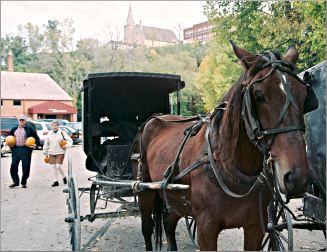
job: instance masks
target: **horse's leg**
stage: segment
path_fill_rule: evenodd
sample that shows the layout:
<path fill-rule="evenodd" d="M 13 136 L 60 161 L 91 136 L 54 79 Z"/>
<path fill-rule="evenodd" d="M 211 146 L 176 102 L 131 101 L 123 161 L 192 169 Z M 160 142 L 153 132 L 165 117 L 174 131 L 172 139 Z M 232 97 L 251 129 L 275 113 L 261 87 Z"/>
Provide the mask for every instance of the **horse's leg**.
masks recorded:
<path fill-rule="evenodd" d="M 148 190 L 146 191 L 140 192 L 138 196 L 140 212 L 141 213 L 142 229 L 142 233 L 144 237 L 145 243 L 145 247 L 147 251 L 152 251 L 152 244 L 151 235 L 152 237 L 154 223 L 151 214 L 152 216 L 152 210 L 153 210 L 156 193 L 155 191 Z"/>
<path fill-rule="evenodd" d="M 167 239 L 167 246 L 168 244 L 167 250 L 170 251 L 177 251 L 177 246 L 175 237 L 175 233 L 176 227 L 178 222 L 181 217 L 173 212 L 169 213 L 167 213 L 166 211 L 164 212 L 163 221 L 164 227 Z"/>
<path fill-rule="evenodd" d="M 260 224 L 256 224 L 258 225 L 253 225 L 244 227 L 244 250 L 251 251 L 259 251 L 261 247 L 262 242 L 264 237 L 264 233 L 262 231 Z"/>
<path fill-rule="evenodd" d="M 209 216 L 204 215 L 206 214 L 201 214 L 201 215 L 197 217 L 197 237 L 198 243 L 200 250 L 211 251 L 217 251 L 217 244 L 218 236 L 221 230 L 219 228 L 219 224 L 212 220 L 213 219 Z"/>

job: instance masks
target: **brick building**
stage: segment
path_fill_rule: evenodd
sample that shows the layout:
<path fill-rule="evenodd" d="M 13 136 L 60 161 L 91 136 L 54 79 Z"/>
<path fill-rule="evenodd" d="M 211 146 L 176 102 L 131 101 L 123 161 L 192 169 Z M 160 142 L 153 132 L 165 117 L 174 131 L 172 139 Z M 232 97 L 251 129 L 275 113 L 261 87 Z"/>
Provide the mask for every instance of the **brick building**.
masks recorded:
<path fill-rule="evenodd" d="M 66 119 L 70 121 L 77 121 L 77 109 L 74 107 L 73 100 L 48 74 L 35 73 L 17 72 L 13 72 L 12 55 L 8 53 L 8 60 L 7 71 L 1 71 L 1 116 L 10 116 L 14 117 L 20 114 L 24 114 L 28 117 L 34 119 L 49 118 Z"/>
<path fill-rule="evenodd" d="M 124 27 L 124 43 L 126 44 L 138 46 L 138 45 L 142 46 L 151 47 L 158 47 L 175 44 L 178 40 L 175 34 L 172 30 L 142 25 L 142 23 L 138 24 L 135 24 L 134 21 L 131 5 L 130 5 L 127 19 L 126 24 Z"/>
<path fill-rule="evenodd" d="M 197 41 L 201 42 L 205 42 L 209 40 L 212 36 L 213 38 L 213 25 L 208 22 L 210 21 L 205 21 L 207 22 L 204 22 L 193 25 L 193 27 L 187 28 L 183 30 L 183 35 L 185 44 L 186 43 L 191 43 Z"/>

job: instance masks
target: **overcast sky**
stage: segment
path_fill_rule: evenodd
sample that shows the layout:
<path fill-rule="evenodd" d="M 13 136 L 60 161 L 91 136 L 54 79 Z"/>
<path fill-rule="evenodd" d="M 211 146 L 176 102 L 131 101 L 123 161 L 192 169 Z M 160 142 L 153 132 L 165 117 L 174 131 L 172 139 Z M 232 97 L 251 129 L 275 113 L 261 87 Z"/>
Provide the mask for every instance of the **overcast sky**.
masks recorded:
<path fill-rule="evenodd" d="M 206 21 L 207 19 L 203 12 L 203 6 L 206 1 L 5 1 L 1 0 L 1 36 L 10 33 L 17 34 L 17 26 L 20 24 L 24 25 L 29 22 L 42 28 L 42 25 L 47 23 L 48 19 L 52 19 L 62 20 L 71 18 L 74 23 L 73 25 L 76 30 L 74 36 L 76 40 L 87 37 L 91 37 L 96 38 L 103 42 L 109 36 L 107 32 L 110 28 L 113 33 L 117 28 L 120 32 L 120 37 L 123 38 L 123 27 L 126 22 L 129 6 L 131 4 L 135 23 L 139 23 L 141 19 L 143 25 L 172 29 L 178 37 L 175 28 L 179 23 L 185 28 L 190 27 L 194 24 Z"/>

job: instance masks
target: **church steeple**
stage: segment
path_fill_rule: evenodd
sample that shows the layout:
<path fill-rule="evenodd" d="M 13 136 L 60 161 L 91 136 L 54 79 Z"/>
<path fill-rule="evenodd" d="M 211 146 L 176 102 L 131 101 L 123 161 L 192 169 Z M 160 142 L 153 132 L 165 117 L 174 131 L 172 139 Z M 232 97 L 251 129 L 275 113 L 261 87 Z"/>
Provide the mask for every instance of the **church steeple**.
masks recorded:
<path fill-rule="evenodd" d="M 126 24 L 126 25 L 130 26 L 134 26 L 134 22 L 132 10 L 131 6 L 131 2 L 130 5 L 127 19 Z"/>

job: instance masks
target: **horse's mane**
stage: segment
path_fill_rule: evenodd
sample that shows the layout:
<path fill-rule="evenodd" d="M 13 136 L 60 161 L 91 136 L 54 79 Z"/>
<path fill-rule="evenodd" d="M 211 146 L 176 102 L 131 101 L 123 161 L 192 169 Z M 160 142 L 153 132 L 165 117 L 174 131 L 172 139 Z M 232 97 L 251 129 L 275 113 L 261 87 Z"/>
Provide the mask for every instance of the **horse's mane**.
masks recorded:
<path fill-rule="evenodd" d="M 234 165 L 234 155 L 237 147 L 237 143 L 239 139 L 240 132 L 244 130 L 242 116 L 241 116 L 243 97 L 242 98 L 244 85 L 242 83 L 246 80 L 251 76 L 259 71 L 260 67 L 266 62 L 262 57 L 256 56 L 248 59 L 244 59 L 248 62 L 252 61 L 251 62 L 252 67 L 243 73 L 240 77 L 229 90 L 226 95 L 222 98 L 221 102 L 226 100 L 228 103 L 227 108 L 219 124 L 219 132 L 218 141 L 216 141 L 216 148 L 219 154 L 218 160 L 222 167 L 226 170 L 230 170 Z M 216 124 L 214 118 L 213 119 L 213 124 Z"/>
<path fill-rule="evenodd" d="M 217 144 L 217 149 L 220 157 L 217 157 L 222 165 L 222 168 L 227 169 L 231 166 L 233 162 L 232 158 L 236 148 L 241 128 L 241 120 L 242 98 L 242 82 L 245 77 L 244 73 L 239 79 L 230 89 L 227 94 L 223 97 L 222 101 L 227 101 L 228 103 L 227 108 L 219 124 L 219 134 Z"/>

